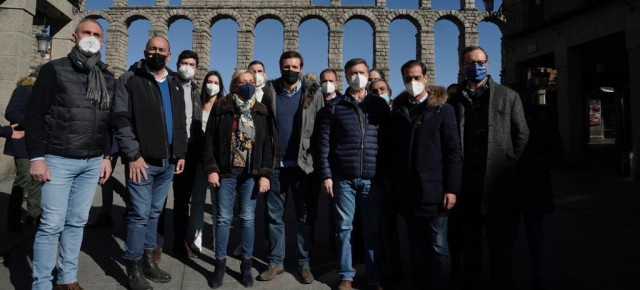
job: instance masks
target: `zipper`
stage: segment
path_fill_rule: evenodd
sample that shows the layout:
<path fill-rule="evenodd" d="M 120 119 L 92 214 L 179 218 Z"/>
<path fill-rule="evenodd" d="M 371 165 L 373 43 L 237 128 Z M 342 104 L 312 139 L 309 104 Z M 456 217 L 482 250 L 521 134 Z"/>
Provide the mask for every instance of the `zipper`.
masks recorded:
<path fill-rule="evenodd" d="M 365 128 L 364 123 L 360 113 L 360 109 L 359 105 L 354 104 L 356 108 L 355 108 L 360 125 L 361 133 L 361 139 L 360 150 L 361 148 L 360 154 L 361 158 L 360 159 L 360 177 L 364 176 L 363 175 L 364 154 L 364 148 Z M 364 116 L 364 112 L 362 112 L 363 117 Z"/>
<path fill-rule="evenodd" d="M 86 156 L 91 156 L 91 150 L 93 146 L 94 142 L 96 127 L 96 123 L 97 113 L 96 104 L 93 104 L 94 111 L 93 118 L 93 128 L 91 136 L 91 143 L 88 149 L 88 155 Z M 105 152 L 104 154 L 110 154 L 109 152 Z M 112 140 L 108 141 L 111 142 L 111 141 Z"/>

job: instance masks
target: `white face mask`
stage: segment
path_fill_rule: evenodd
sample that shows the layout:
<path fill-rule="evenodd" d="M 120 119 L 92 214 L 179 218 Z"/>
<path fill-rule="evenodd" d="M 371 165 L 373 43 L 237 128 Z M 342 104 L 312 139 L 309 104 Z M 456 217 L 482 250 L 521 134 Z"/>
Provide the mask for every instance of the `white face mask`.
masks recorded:
<path fill-rule="evenodd" d="M 99 40 L 94 37 L 90 36 L 82 38 L 78 42 L 78 47 L 81 53 L 86 56 L 89 57 L 94 55 L 99 52 L 101 48 L 101 44 Z"/>
<path fill-rule="evenodd" d="M 425 85 L 423 83 L 416 81 L 411 81 L 410 83 L 406 83 L 405 86 L 406 91 L 411 95 L 411 96 L 416 97 L 421 94 L 424 90 L 425 89 Z"/>
<path fill-rule="evenodd" d="M 212 96 L 218 94 L 220 89 L 219 85 L 212 83 L 207 83 L 206 86 L 206 94 L 207 92 L 208 96 Z"/>
<path fill-rule="evenodd" d="M 260 86 L 264 85 L 264 80 L 265 82 L 263 75 L 261 73 L 257 73 L 255 74 L 256 82 L 256 87 L 260 87 Z"/>
<path fill-rule="evenodd" d="M 331 94 L 335 91 L 335 87 L 334 84 L 328 81 L 327 81 L 323 83 L 322 82 L 321 88 L 323 93 L 329 95 L 327 94 Z"/>
<path fill-rule="evenodd" d="M 187 65 L 183 65 L 179 67 L 178 72 L 179 76 L 184 80 L 191 80 L 193 77 L 195 73 L 195 71 L 191 66 Z"/>
<path fill-rule="evenodd" d="M 357 74 L 350 77 L 349 83 L 350 87 L 355 90 L 360 90 L 365 88 L 368 82 L 368 79 L 362 74 Z"/>

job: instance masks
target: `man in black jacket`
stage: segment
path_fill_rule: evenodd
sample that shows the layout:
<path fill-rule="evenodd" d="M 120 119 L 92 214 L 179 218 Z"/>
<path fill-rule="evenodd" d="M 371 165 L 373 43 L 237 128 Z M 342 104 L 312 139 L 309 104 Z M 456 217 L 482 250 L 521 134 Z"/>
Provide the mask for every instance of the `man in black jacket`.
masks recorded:
<path fill-rule="evenodd" d="M 78 258 L 83 236 L 83 228 L 87 220 L 97 184 L 105 182 L 111 174 L 109 121 L 112 100 L 114 95 L 115 78 L 106 65 L 100 61 L 100 47 L 102 42 L 103 30 L 99 23 L 91 19 L 83 19 L 78 24 L 72 38 L 75 44 L 68 56 L 51 61 L 42 67 L 32 91 L 25 116 L 27 150 L 31 162 L 30 173 L 33 179 L 42 183 L 41 207 L 42 215 L 33 246 L 33 289 L 52 289 L 52 271 L 58 264 L 57 284 L 56 289 L 80 289 L 77 278 Z"/>
<path fill-rule="evenodd" d="M 130 289 L 151 289 L 144 276 L 157 283 L 168 283 L 172 277 L 160 269 L 152 257 L 157 246 L 157 232 L 158 218 L 163 208 L 174 173 L 179 174 L 184 170 L 184 161 L 187 145 L 186 119 L 183 89 L 174 74 L 169 72 L 165 67 L 171 55 L 168 41 L 164 37 L 156 36 L 147 41 L 144 59 L 136 63 L 124 74 L 117 81 L 114 116 L 112 124 L 116 129 L 116 135 L 124 160 L 128 163 L 125 169 L 126 181 L 130 196 L 127 220 L 127 237 L 123 256 L 127 268 Z"/>
<path fill-rule="evenodd" d="M 358 205 L 362 222 L 362 233 L 366 251 L 365 261 L 368 283 L 372 284 L 374 289 L 380 288 L 382 277 L 380 258 L 381 252 L 381 237 L 380 232 L 384 185 L 383 174 L 383 160 L 385 127 L 389 118 L 389 107 L 382 98 L 368 93 L 365 88 L 368 80 L 368 67 L 365 60 L 357 58 L 347 62 L 344 69 L 349 82 L 349 87 L 337 101 L 321 111 L 318 136 L 320 149 L 319 167 L 323 182 L 322 190 L 335 199 L 336 219 L 336 241 L 340 262 L 338 272 L 341 283 L 339 289 L 344 290 L 350 289 L 356 271 L 352 266 L 350 241 L 355 210 Z"/>
<path fill-rule="evenodd" d="M 399 210 L 404 216 L 408 230 L 413 273 L 413 284 L 415 289 L 447 289 L 450 270 L 450 259 L 447 239 L 448 225 L 448 216 L 456 201 L 456 195 L 460 190 L 462 174 L 462 155 L 454 109 L 446 101 L 448 97 L 442 87 L 426 87 L 427 79 L 427 66 L 420 61 L 410 60 L 401 67 L 402 76 L 406 90 L 394 99 L 392 109 L 392 147 L 390 151 L 392 155 L 390 170 L 393 186 L 394 198 Z"/>
<path fill-rule="evenodd" d="M 194 76 L 197 71 L 199 59 L 197 54 L 190 50 L 185 50 L 179 54 L 177 63 L 178 71 L 176 79 L 183 89 L 184 95 L 183 97 L 185 105 L 187 140 L 188 147 L 185 159 L 185 167 L 183 173 L 174 177 L 173 187 L 174 201 L 173 212 L 174 246 L 173 253 L 180 255 L 186 255 L 190 257 L 195 257 L 196 253 L 192 251 L 190 243 L 193 242 L 191 238 L 187 238 L 187 233 L 189 214 L 189 204 L 193 188 L 196 170 L 199 165 L 199 156 L 202 149 L 203 136 L 202 129 L 202 107 L 198 87 L 194 80 Z M 165 235 L 164 226 L 165 226 L 164 219 L 166 210 L 163 210 L 158 223 L 158 243 L 155 254 L 156 261 L 158 261 L 161 254 Z"/>

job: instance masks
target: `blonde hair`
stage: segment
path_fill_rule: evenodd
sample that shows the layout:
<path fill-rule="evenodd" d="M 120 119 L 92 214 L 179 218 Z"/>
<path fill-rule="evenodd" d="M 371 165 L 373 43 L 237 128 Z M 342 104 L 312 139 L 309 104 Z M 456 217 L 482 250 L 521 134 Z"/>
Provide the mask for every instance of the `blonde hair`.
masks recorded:
<path fill-rule="evenodd" d="M 17 82 L 16 85 L 19 86 L 33 86 L 35 82 L 36 79 L 34 77 L 28 76 L 26 77 L 24 77 Z"/>
<path fill-rule="evenodd" d="M 241 76 L 245 74 L 249 74 L 253 77 L 254 81 L 254 86 L 255 84 L 255 78 L 256 80 L 255 74 L 250 71 L 246 69 L 238 69 L 233 73 L 232 78 L 230 83 L 229 92 L 233 93 L 237 93 L 237 82 L 240 77 Z"/>

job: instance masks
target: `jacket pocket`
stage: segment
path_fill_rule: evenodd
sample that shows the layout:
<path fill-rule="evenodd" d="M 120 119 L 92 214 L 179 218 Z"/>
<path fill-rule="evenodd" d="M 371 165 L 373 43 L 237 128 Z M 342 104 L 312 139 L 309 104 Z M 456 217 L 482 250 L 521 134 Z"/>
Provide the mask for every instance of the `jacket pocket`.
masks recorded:
<path fill-rule="evenodd" d="M 422 204 L 428 204 L 439 203 L 442 201 L 443 191 L 443 183 L 442 185 L 443 178 L 441 173 L 437 173 L 433 174 L 428 172 L 419 172 L 422 197 Z"/>

